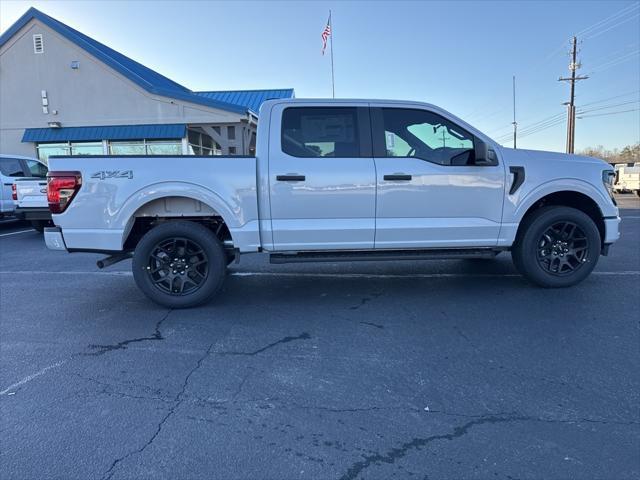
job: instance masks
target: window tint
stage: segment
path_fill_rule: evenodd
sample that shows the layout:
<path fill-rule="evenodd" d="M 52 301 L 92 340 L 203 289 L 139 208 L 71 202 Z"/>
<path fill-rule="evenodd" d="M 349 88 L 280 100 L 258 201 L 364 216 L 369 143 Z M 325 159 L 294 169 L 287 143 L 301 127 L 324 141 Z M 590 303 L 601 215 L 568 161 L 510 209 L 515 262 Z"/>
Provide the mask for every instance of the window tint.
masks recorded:
<path fill-rule="evenodd" d="M 357 112 L 357 108 L 331 107 L 291 107 L 284 110 L 282 122 L 282 151 L 296 157 L 360 157 L 360 151 Z"/>
<path fill-rule="evenodd" d="M 27 176 L 23 170 L 22 162 L 18 159 L 10 158 L 0 158 L 0 171 L 3 175 L 11 177 L 20 177 Z"/>
<path fill-rule="evenodd" d="M 26 160 L 27 168 L 28 166 L 30 176 L 35 177 L 42 178 L 46 177 L 48 171 L 47 167 L 43 164 L 34 160 Z"/>
<path fill-rule="evenodd" d="M 384 152 L 378 152 L 378 156 L 397 157 L 417 157 L 435 163 L 443 165 L 472 165 L 474 148 L 473 136 L 442 117 L 431 112 L 416 109 L 382 108 L 382 126 L 384 130 Z"/>

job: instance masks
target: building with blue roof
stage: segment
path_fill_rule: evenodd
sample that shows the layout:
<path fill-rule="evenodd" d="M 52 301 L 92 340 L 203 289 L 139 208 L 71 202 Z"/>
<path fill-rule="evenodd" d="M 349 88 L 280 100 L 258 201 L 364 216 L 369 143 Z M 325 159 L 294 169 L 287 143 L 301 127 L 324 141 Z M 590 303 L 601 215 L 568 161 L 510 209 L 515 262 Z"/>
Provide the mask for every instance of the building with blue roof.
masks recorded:
<path fill-rule="evenodd" d="M 274 89 L 195 92 L 134 60 L 34 8 L 30 9 L 0 36 L 0 153 L 37 156 L 45 160 L 52 154 L 149 154 L 248 155 L 253 153 L 260 105 L 268 99 L 293 98 L 294 89 Z"/>

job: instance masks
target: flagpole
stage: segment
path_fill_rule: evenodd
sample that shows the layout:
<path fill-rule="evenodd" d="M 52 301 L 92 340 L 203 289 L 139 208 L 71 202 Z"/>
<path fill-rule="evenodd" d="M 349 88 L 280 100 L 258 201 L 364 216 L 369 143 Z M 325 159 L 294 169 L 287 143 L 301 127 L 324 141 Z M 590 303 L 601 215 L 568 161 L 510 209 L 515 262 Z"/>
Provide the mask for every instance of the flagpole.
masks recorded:
<path fill-rule="evenodd" d="M 334 72 L 333 49 L 333 39 L 334 31 L 332 23 L 332 14 L 331 10 L 329 10 L 329 14 L 330 36 L 330 43 L 331 65 L 332 87 L 332 98 L 335 98 L 335 87 Z"/>

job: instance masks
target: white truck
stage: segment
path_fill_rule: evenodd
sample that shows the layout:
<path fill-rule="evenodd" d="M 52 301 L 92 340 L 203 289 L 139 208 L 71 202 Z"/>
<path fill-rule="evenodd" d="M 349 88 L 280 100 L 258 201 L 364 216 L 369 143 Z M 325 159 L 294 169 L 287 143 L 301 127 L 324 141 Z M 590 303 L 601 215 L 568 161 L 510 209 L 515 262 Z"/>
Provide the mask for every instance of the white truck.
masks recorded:
<path fill-rule="evenodd" d="M 615 165 L 614 169 L 615 175 L 615 179 L 613 188 L 614 192 L 625 193 L 629 192 L 634 193 L 638 196 L 640 196 L 640 163 L 636 162 L 637 163 L 619 164 Z"/>
<path fill-rule="evenodd" d="M 47 167 L 43 163 L 34 161 L 38 166 L 30 171 L 31 176 L 22 178 L 16 178 L 13 183 L 12 188 L 12 196 L 15 208 L 14 214 L 17 218 L 28 221 L 36 231 L 43 233 L 45 227 L 52 225 L 51 217 L 51 213 L 49 209 L 47 195 Z"/>
<path fill-rule="evenodd" d="M 110 255 L 97 263 L 101 268 L 131 256 L 135 283 L 153 301 L 175 309 L 204 303 L 220 289 L 228 263 L 245 253 L 269 253 L 271 263 L 322 261 L 389 260 L 493 257 L 502 251 L 510 251 L 517 269 L 533 283 L 545 287 L 568 287 L 581 281 L 593 270 L 599 258 L 619 236 L 619 214 L 611 193 L 614 175 L 612 168 L 599 159 L 555 153 L 503 148 L 474 127 L 434 105 L 412 102 L 360 100 L 267 100 L 260 109 L 256 157 L 132 156 L 50 157 L 48 180 L 48 200 L 56 227 L 44 229 L 48 248 L 73 252 L 101 252 Z"/>

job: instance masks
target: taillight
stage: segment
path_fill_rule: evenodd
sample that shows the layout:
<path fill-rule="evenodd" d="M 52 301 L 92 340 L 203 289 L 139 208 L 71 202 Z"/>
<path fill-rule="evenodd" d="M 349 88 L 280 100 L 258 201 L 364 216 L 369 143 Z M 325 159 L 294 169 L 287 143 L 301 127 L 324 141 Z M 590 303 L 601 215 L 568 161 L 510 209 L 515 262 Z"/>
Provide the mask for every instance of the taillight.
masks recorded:
<path fill-rule="evenodd" d="M 18 200 L 17 195 L 17 188 L 15 183 L 13 183 L 11 187 L 12 191 L 12 198 L 15 202 L 16 201 Z"/>
<path fill-rule="evenodd" d="M 57 214 L 63 213 L 81 187 L 82 181 L 81 173 L 76 171 L 50 171 L 47 175 L 47 195 L 50 212 Z"/>

